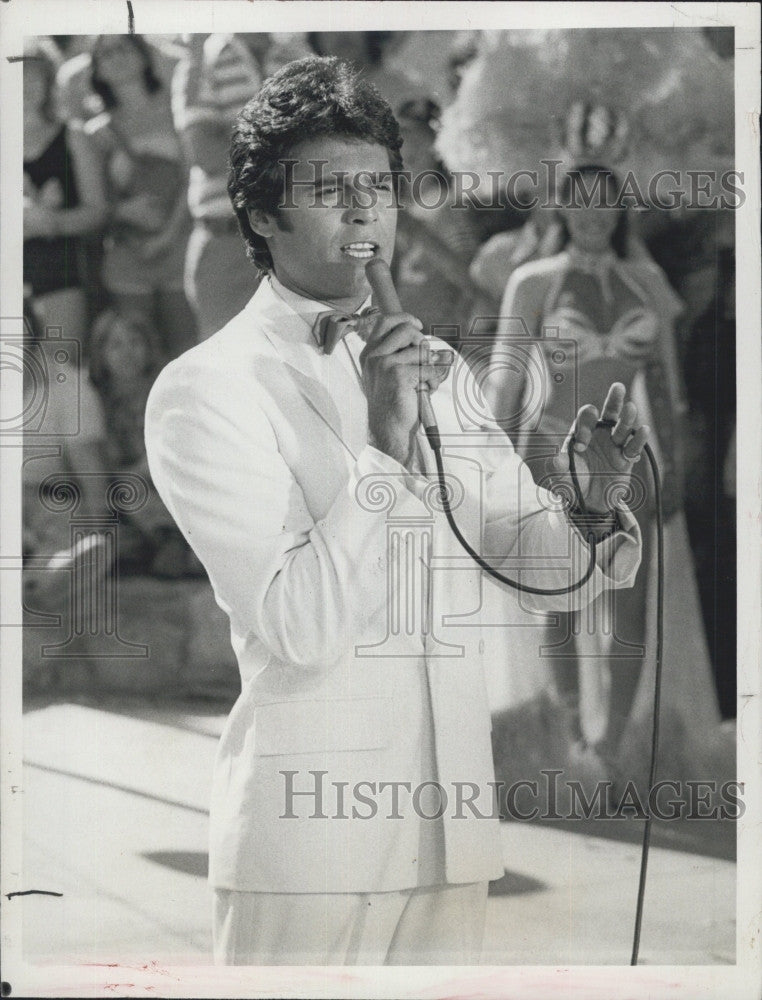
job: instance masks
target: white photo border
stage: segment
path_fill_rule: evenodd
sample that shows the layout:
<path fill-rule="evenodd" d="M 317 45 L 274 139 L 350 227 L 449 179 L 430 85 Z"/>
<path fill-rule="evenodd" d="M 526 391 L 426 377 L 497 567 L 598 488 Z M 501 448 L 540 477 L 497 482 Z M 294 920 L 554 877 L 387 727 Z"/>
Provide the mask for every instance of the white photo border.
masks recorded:
<path fill-rule="evenodd" d="M 737 954 L 735 966 L 603 967 L 328 968 L 284 967 L 257 969 L 200 967 L 161 969 L 131 967 L 129 977 L 120 975 L 117 995 L 177 997 L 544 997 L 573 991 L 589 1000 L 617 997 L 757 998 L 762 988 L 762 850 L 762 714 L 760 694 L 760 563 L 761 345 L 759 98 L 760 29 L 757 5 L 737 3 L 575 3 L 337 2 L 271 2 L 267 0 L 132 0 L 135 30 L 142 34 L 221 31 L 377 30 L 488 29 L 518 28 L 735 26 L 736 32 L 736 162 L 744 176 L 745 204 L 736 210 L 738 348 L 738 579 L 741 583 L 738 607 L 738 780 L 745 782 L 745 815 L 738 821 Z M 22 52 L 25 35 L 124 33 L 129 29 L 126 0 L 6 0 L 0 4 L 0 89 L 3 95 L 0 134 L 3 224 L 0 228 L 0 316 L 21 316 L 22 148 L 21 64 L 12 60 Z M 21 686 L 21 628 L 0 628 L 2 740 L 3 895 L 18 888 L 22 869 Z M 13 907 L 2 906 L 3 979 L 11 982 L 14 996 L 114 996 L 99 967 L 34 967 L 24 963 L 20 954 L 21 927 Z M 20 507 L 20 448 L 0 446 L 0 559 L 17 557 L 21 550 Z M 0 622 L 21 620 L 20 584 L 4 574 Z M 5 413 L 20 413 L 20 385 L 4 377 L 0 405 Z"/>

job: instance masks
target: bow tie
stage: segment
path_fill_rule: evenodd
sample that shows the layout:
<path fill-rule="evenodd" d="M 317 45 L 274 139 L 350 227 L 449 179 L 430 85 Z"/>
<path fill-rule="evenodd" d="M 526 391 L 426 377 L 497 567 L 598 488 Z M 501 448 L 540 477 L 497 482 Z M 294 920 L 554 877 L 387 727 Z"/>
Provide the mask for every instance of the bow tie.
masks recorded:
<path fill-rule="evenodd" d="M 351 332 L 355 332 L 365 341 L 369 335 L 379 310 L 375 307 L 368 306 L 354 313 L 346 313 L 335 311 L 328 311 L 318 315 L 312 328 L 318 342 L 322 348 L 324 353 L 330 355 L 339 343 Z"/>

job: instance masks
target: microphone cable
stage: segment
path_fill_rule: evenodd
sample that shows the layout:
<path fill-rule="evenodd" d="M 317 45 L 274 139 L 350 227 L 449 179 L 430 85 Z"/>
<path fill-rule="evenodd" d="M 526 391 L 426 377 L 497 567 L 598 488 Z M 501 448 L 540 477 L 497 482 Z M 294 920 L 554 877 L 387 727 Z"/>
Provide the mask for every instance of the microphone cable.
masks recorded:
<path fill-rule="evenodd" d="M 664 568 L 663 517 L 660 473 L 652 450 L 646 442 L 643 450 L 648 460 L 653 480 L 656 515 L 657 550 L 657 595 L 656 640 L 653 709 L 653 721 L 648 786 L 648 800 L 643 834 L 634 931 L 630 965 L 637 966 L 641 934 L 652 820 L 650 805 L 651 796 L 656 780 L 659 738 L 663 642 Z M 426 387 L 420 386 L 418 390 L 422 424 L 436 462 L 440 501 L 451 530 L 468 555 L 490 576 L 520 592 L 543 595 L 557 595 L 574 592 L 582 587 L 592 576 L 596 561 L 596 542 L 592 531 L 587 535 L 591 553 L 590 563 L 583 577 L 577 582 L 561 588 L 537 588 L 512 580 L 494 568 L 472 548 L 459 529 L 452 512 L 443 463 L 441 438 Z M 573 446 L 576 438 L 572 431 L 568 446 L 569 470 L 575 493 L 577 507 L 584 514 L 588 512 L 576 472 Z M 613 420 L 598 420 L 595 428 L 615 426 Z"/>
<path fill-rule="evenodd" d="M 641 932 L 651 828 L 650 799 L 655 784 L 658 751 L 663 642 L 664 564 L 663 521 L 661 482 L 658 466 L 650 446 L 646 442 L 644 452 L 648 459 L 654 484 L 657 538 L 657 597 L 656 642 L 654 685 L 654 709 L 648 785 L 648 801 L 643 836 L 633 944 L 630 965 L 637 965 Z M 509 579 L 491 566 L 471 547 L 458 528 L 451 509 L 443 464 L 441 437 L 431 403 L 428 386 L 425 382 L 418 385 L 419 417 L 435 458 L 441 503 L 450 528 L 465 551 L 488 575 L 520 592 L 544 595 L 558 595 L 572 592 L 582 587 L 593 574 L 596 562 L 596 543 L 593 533 L 587 534 L 592 556 L 585 575 L 577 582 L 566 587 L 545 589 L 532 587 Z M 366 275 L 382 313 L 390 314 L 403 312 L 387 263 L 381 257 L 373 257 L 366 266 Z M 569 470 L 575 493 L 577 507 L 583 515 L 588 512 L 581 491 L 575 467 L 573 448 L 575 438 L 573 432 L 569 439 Z M 613 427 L 613 421 L 599 420 L 597 427 Z"/>

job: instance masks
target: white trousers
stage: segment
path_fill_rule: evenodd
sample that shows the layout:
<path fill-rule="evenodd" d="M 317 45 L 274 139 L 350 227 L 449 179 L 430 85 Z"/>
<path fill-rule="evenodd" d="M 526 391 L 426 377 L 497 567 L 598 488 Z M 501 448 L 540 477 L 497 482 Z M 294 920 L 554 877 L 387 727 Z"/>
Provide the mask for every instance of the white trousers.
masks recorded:
<path fill-rule="evenodd" d="M 433 886 L 395 892 L 352 894 L 291 894 L 242 892 L 220 889 L 214 890 L 214 958 L 217 965 L 452 965 L 479 963 L 487 904 L 487 882 L 458 885 Z"/>

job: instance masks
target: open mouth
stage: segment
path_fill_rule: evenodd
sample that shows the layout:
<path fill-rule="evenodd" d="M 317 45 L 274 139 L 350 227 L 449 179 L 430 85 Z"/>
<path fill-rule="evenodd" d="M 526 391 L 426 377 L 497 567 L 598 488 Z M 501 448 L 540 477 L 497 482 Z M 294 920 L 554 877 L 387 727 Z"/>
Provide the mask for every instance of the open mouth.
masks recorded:
<path fill-rule="evenodd" d="M 341 247 L 342 253 L 354 259 L 366 261 L 375 256 L 379 249 L 378 243 L 363 241 L 356 241 Z"/>

